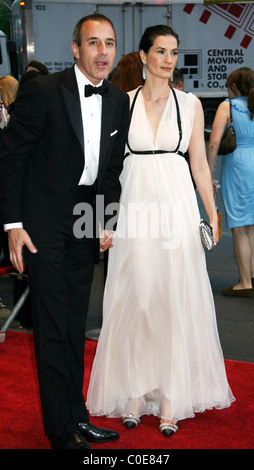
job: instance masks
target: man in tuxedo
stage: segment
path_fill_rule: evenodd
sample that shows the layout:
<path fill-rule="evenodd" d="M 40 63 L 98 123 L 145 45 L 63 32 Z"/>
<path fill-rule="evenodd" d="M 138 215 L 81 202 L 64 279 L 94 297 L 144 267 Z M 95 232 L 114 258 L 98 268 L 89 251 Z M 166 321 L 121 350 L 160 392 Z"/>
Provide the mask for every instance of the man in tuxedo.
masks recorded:
<path fill-rule="evenodd" d="M 74 209 L 85 203 L 94 209 L 96 196 L 104 197 L 105 206 L 119 201 L 121 186 L 118 178 L 122 169 L 129 122 L 129 98 L 126 94 L 106 80 L 114 62 L 116 45 L 115 31 L 111 21 L 102 15 L 95 14 L 81 19 L 75 28 L 72 40 L 72 50 L 76 65 L 67 70 L 29 81 L 22 89 L 15 103 L 10 121 L 4 135 L 0 161 L 2 201 L 2 220 L 8 233 L 11 261 L 20 273 L 26 268 L 29 273 L 36 358 L 45 431 L 52 443 L 53 448 L 92 448 L 88 442 L 108 441 L 119 437 L 116 432 L 95 427 L 90 423 L 83 395 L 85 327 L 94 263 L 98 257 L 100 243 L 101 251 L 111 246 L 111 234 L 102 227 L 100 242 L 94 232 L 92 237 L 76 237 L 73 228 L 75 221 L 82 215 Z M 95 222 L 89 220 L 93 229 Z"/>

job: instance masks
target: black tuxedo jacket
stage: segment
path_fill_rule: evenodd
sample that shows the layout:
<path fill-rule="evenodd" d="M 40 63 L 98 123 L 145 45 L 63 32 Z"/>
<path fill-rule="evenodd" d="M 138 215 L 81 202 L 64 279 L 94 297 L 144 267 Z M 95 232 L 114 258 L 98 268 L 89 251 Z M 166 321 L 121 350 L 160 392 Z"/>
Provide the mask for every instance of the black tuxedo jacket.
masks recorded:
<path fill-rule="evenodd" d="M 22 222 L 33 242 L 39 250 L 48 249 L 50 240 L 54 237 L 68 204 L 72 201 L 73 194 L 78 185 L 84 166 L 84 141 L 80 102 L 74 67 L 61 72 L 29 81 L 22 89 L 15 102 L 9 123 L 4 133 L 0 161 L 1 223 Z M 129 96 L 109 82 L 109 95 L 102 98 L 102 121 L 98 178 L 96 186 L 98 194 L 105 194 L 105 204 L 118 201 L 121 189 L 118 176 L 122 169 L 129 122 Z"/>

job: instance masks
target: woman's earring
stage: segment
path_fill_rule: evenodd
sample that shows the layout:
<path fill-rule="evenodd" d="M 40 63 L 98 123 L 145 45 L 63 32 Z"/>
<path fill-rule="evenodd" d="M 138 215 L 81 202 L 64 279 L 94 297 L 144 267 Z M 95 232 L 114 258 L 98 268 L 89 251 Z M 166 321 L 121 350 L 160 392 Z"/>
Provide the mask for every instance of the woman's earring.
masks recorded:
<path fill-rule="evenodd" d="M 172 73 L 172 75 L 170 79 L 172 83 L 174 79 L 173 74 Z"/>
<path fill-rule="evenodd" d="M 146 78 L 146 73 L 145 64 L 143 67 L 142 76 L 145 81 Z"/>

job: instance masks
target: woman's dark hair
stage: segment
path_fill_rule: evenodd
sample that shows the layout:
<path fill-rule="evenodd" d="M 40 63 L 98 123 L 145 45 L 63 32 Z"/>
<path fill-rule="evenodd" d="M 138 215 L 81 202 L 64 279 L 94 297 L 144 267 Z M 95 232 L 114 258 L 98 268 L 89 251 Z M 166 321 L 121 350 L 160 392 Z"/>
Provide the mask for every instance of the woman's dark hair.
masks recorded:
<path fill-rule="evenodd" d="M 164 25 L 156 25 L 146 28 L 145 30 L 140 41 L 139 48 L 139 50 L 142 50 L 147 54 L 152 46 L 153 46 L 155 39 L 159 36 L 171 36 L 175 37 L 177 41 L 177 45 L 179 45 L 179 38 L 177 34 L 173 31 L 171 27 Z"/>
<path fill-rule="evenodd" d="M 241 95 L 248 97 L 248 108 L 250 112 L 250 119 L 253 120 L 254 106 L 254 71 L 247 67 L 242 67 L 230 73 L 227 79 L 226 86 L 232 90 L 234 83 Z"/>
<path fill-rule="evenodd" d="M 47 68 L 43 63 L 33 60 L 26 65 L 25 72 L 27 72 L 28 67 L 32 67 L 42 74 L 43 75 L 48 75 L 49 73 Z"/>

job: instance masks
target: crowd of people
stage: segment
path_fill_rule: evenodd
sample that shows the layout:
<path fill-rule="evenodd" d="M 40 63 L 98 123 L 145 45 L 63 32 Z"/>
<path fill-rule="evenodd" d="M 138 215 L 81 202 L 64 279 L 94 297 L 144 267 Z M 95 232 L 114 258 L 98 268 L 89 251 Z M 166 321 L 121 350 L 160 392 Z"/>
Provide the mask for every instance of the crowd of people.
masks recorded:
<path fill-rule="evenodd" d="M 11 86 L 15 90 L 8 100 L 0 88 L 7 119 L 1 134 L 1 155 L 0 159 L 1 223 L 8 238 L 10 261 L 19 272 L 28 271 L 37 368 L 45 432 L 54 448 L 90 449 L 90 442 L 110 441 L 119 438 L 117 431 L 95 427 L 89 420 L 89 415 L 120 418 L 128 430 L 139 425 L 144 414 L 152 414 L 158 418 L 158 430 L 168 438 L 177 432 L 181 421 L 207 409 L 229 407 L 235 399 L 227 379 L 217 327 L 214 302 L 199 231 L 200 217 L 196 192 L 201 196 L 213 234 L 213 246 L 218 244 L 218 220 L 212 176 L 221 138 L 229 117 L 229 100 L 221 104 L 216 115 L 206 156 L 203 108 L 195 94 L 183 92 L 183 76 L 177 66 L 179 35 L 168 26 L 158 25 L 146 28 L 140 40 L 139 51 L 125 55 L 113 70 L 116 47 L 115 29 L 110 19 L 100 14 L 92 14 L 81 19 L 75 27 L 72 39 L 73 67 L 52 75 L 39 63 L 30 63 L 21 82 Z M 239 283 L 223 291 L 223 295 L 252 297 L 254 272 L 254 72 L 243 67 L 229 75 L 227 82 L 238 146 L 232 154 L 222 157 L 222 193 L 228 224 L 232 231 L 240 278 Z M 103 304 L 103 322 L 91 373 L 86 403 L 83 394 L 85 329 L 94 264 L 107 249 L 109 253 Z M 92 209 L 84 220 L 86 236 L 75 236 L 75 230 L 87 206 Z M 95 215 L 98 201 L 104 204 L 98 221 Z M 118 210 L 117 223 L 108 209 L 112 206 Z"/>

